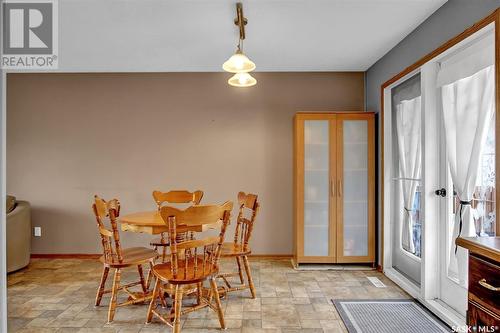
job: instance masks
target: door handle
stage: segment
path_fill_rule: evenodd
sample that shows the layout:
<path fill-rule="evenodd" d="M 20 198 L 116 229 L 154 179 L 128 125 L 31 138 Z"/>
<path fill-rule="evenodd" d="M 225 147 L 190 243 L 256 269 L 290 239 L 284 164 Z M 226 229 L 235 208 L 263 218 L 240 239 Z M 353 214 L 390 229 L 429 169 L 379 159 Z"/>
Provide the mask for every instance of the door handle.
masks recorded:
<path fill-rule="evenodd" d="M 337 192 L 339 197 L 343 196 L 342 195 L 342 182 L 339 178 L 338 183 L 338 187 Z"/>
<path fill-rule="evenodd" d="M 437 196 L 446 197 L 446 189 L 444 188 L 442 188 L 437 190 L 436 189 L 435 193 Z"/>
<path fill-rule="evenodd" d="M 331 197 L 334 197 L 335 195 L 335 184 L 333 180 L 330 180 L 330 189 Z"/>

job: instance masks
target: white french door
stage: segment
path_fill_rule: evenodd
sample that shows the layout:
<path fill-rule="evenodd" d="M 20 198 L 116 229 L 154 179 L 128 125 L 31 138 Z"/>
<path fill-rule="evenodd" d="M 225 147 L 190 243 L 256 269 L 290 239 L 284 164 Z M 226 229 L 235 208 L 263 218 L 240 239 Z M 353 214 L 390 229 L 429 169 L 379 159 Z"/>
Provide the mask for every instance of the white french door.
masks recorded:
<path fill-rule="evenodd" d="M 488 31 L 462 48 L 439 61 L 436 83 L 437 92 L 436 96 L 437 114 L 442 114 L 441 139 L 440 179 L 445 189 L 441 194 L 439 233 L 440 300 L 462 315 L 466 315 L 468 268 L 468 255 L 466 250 L 455 245 L 456 237 L 494 236 L 496 220 L 495 197 L 496 178 L 495 171 L 495 122 L 494 71 L 495 45 L 493 31 Z"/>
<path fill-rule="evenodd" d="M 467 299 L 467 289 L 466 284 L 460 282 L 458 264 L 455 259 L 455 253 L 458 249 L 454 243 L 457 236 L 454 232 L 454 225 L 461 208 L 460 201 L 450 172 L 446 141 L 443 134 L 440 139 L 440 156 L 439 167 L 440 183 L 444 185 L 436 194 L 440 201 L 439 206 L 440 221 L 438 233 L 439 237 L 439 260 L 440 264 L 439 281 L 440 299 L 446 304 L 465 317 Z M 496 142 L 495 117 L 488 122 L 486 138 L 479 156 L 479 169 L 471 205 L 476 236 L 495 236 L 496 217 L 495 182 L 496 178 L 495 171 L 495 148 Z M 443 133 L 445 129 L 441 119 L 437 119 Z"/>
<path fill-rule="evenodd" d="M 384 249 L 383 268 L 385 274 L 439 317 L 450 325 L 464 325 L 467 306 L 467 254 L 465 249 L 455 247 L 456 236 L 495 236 L 497 223 L 496 212 L 495 119 L 491 119 L 495 113 L 493 86 L 494 68 L 495 27 L 492 23 L 397 80 L 383 86 L 384 112 L 383 116 L 384 164 L 383 172 L 384 188 L 383 199 Z M 400 128 L 401 116 L 410 117 L 419 108 L 411 107 L 404 109 L 417 99 L 421 98 L 421 115 L 419 126 L 414 118 L 406 123 L 411 127 L 408 131 Z M 419 127 L 421 131 L 421 174 L 412 171 L 417 163 L 416 144 L 405 145 L 418 136 L 411 133 Z"/>
<path fill-rule="evenodd" d="M 438 202 L 437 207 L 439 207 L 438 216 L 440 217 L 438 227 L 438 240 L 439 284 L 438 288 L 440 301 L 461 315 L 465 317 L 467 305 L 467 289 L 459 284 L 455 266 L 450 269 L 450 256 L 454 253 L 453 245 L 455 242 L 455 238 L 453 234 L 453 229 L 455 218 L 455 202 L 456 198 L 455 191 L 449 168 L 449 162 L 447 157 L 446 144 L 444 135 L 441 135 L 439 142 L 439 151 L 440 158 L 436 172 L 439 176 L 439 183 L 442 187 L 437 189 L 434 193 Z M 436 120 L 439 125 L 441 133 L 444 133 L 444 123 L 439 115 Z"/>

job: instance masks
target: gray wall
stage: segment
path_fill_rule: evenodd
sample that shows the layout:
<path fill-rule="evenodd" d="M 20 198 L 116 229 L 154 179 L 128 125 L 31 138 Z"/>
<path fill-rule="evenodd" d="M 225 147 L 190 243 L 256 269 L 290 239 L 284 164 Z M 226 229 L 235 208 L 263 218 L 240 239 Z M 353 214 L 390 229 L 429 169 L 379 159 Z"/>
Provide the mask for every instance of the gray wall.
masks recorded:
<path fill-rule="evenodd" d="M 444 43 L 462 32 L 484 17 L 488 15 L 500 6 L 500 0 L 449 0 L 384 56 L 366 71 L 365 85 L 366 93 L 365 99 L 366 103 L 366 110 L 380 112 L 380 90 L 382 84 Z M 380 228 L 381 218 L 379 210 L 379 240 L 381 239 Z M 378 157 L 380 166 L 380 145 L 378 145 Z M 378 171 L 379 179 L 381 181 L 381 172 L 380 167 Z M 381 193 L 378 195 L 379 208 Z M 378 139 L 380 143 L 380 130 Z M 379 249 L 382 247 L 379 242 Z"/>
<path fill-rule="evenodd" d="M 246 90 L 230 87 L 227 83 L 228 73 L 30 74 L 8 74 L 7 83 L 7 192 L 32 203 L 32 225 L 42 227 L 42 237 L 32 237 L 32 253 L 98 253 L 100 248 L 96 224 L 90 208 L 93 194 L 100 194 L 104 198 L 119 197 L 123 213 L 155 209 L 151 194 L 153 190 L 185 189 L 205 191 L 203 203 L 219 203 L 235 199 L 239 190 L 257 193 L 261 202 L 261 208 L 253 235 L 252 247 L 255 254 L 291 254 L 293 245 L 292 172 L 293 115 L 299 111 L 337 110 L 341 111 L 364 110 L 364 74 L 360 72 L 345 73 L 255 73 L 259 84 Z M 129 233 L 121 233 L 125 246 L 147 245 L 152 236 Z"/>
<path fill-rule="evenodd" d="M 486 16 L 500 6 L 500 0 L 449 0 L 447 2 L 383 57 L 370 67 L 366 73 L 366 96 L 367 110 L 372 111 L 380 111 L 380 87 L 383 83 L 403 70 L 450 39 L 459 34 L 479 20 Z"/>

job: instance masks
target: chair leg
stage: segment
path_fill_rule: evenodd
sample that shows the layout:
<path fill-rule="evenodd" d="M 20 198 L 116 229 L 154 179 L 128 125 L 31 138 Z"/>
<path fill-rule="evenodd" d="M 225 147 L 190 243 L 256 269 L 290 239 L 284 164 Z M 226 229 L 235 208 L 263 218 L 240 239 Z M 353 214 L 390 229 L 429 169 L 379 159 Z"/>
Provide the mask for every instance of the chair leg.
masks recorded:
<path fill-rule="evenodd" d="M 152 272 L 152 268 L 154 265 L 154 261 L 150 261 L 149 266 L 150 266 L 149 269 L 146 279 L 146 289 L 149 290 L 151 283 L 152 278 L 153 276 Z"/>
<path fill-rule="evenodd" d="M 161 294 L 160 287 L 161 281 L 157 277 L 153 291 L 152 298 L 149 306 L 148 309 L 146 321 L 146 323 L 150 323 L 152 319 L 153 313 L 153 311 L 156 307 L 156 299 L 158 296 L 160 292 Z"/>
<path fill-rule="evenodd" d="M 165 292 L 163 288 L 162 289 L 162 284 L 160 284 L 159 295 L 160 300 L 161 304 L 161 305 L 163 308 L 167 308 L 167 305 L 165 297 Z"/>
<path fill-rule="evenodd" d="M 144 294 L 146 294 L 148 290 L 146 281 L 145 281 L 143 273 L 143 269 L 142 265 L 137 265 L 137 267 L 140 279 L 141 286 Z"/>
<path fill-rule="evenodd" d="M 236 256 L 236 260 L 238 268 L 238 271 L 241 285 L 242 284 L 244 284 L 244 280 L 243 273 L 240 257 L 238 256 Z"/>
<path fill-rule="evenodd" d="M 197 305 L 200 305 L 201 303 L 203 288 L 203 284 L 204 283 L 201 282 L 197 283 Z"/>
<path fill-rule="evenodd" d="M 112 293 L 108 311 L 108 323 L 111 323 L 113 320 L 117 305 L 117 295 L 119 291 L 121 275 L 121 270 L 119 268 L 115 269 L 115 270 L 112 289 Z"/>
<path fill-rule="evenodd" d="M 173 333 L 180 333 L 181 331 L 181 319 L 180 321 L 182 302 L 183 294 L 183 290 L 181 285 L 175 285 L 175 290 L 174 311 L 174 314 Z"/>
<path fill-rule="evenodd" d="M 210 278 L 210 282 L 212 293 L 215 299 L 217 311 L 218 316 L 221 328 L 222 329 L 226 329 L 225 325 L 224 316 L 223 312 L 217 285 L 216 282 L 215 277 L 211 277 L 213 278 Z"/>
<path fill-rule="evenodd" d="M 243 260 L 244 266 L 246 273 L 248 281 L 248 284 L 251 292 L 252 298 L 255 298 L 256 296 L 255 287 L 252 279 L 251 272 L 249 264 L 248 257 L 247 256 L 243 256 L 242 258 Z"/>
<path fill-rule="evenodd" d="M 100 282 L 97 293 L 95 301 L 95 306 L 99 306 L 103 296 L 105 288 L 105 284 L 108 276 L 109 271 L 109 267 L 105 265 L 102 273 Z"/>

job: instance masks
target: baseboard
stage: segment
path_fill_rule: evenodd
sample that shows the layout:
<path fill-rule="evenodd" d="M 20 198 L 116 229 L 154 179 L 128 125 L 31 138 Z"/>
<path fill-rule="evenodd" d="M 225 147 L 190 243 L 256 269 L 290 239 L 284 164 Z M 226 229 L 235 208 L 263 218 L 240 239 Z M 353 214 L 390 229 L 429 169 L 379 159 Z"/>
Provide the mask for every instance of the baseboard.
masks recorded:
<path fill-rule="evenodd" d="M 74 253 L 76 254 L 31 254 L 31 258 L 34 259 L 98 259 L 103 254 L 80 254 Z"/>
<path fill-rule="evenodd" d="M 290 259 L 294 256 L 291 254 L 251 254 L 247 257 L 251 258 L 264 259 L 268 258 L 271 259 Z"/>
<path fill-rule="evenodd" d="M 300 271 L 374 271 L 377 269 L 371 265 L 355 264 L 333 264 L 321 263 L 317 264 L 311 263 L 303 263 L 297 264 L 292 258 L 292 265 L 295 270 Z"/>
<path fill-rule="evenodd" d="M 79 254 L 31 254 L 31 258 L 36 259 L 98 259 L 103 254 Z M 252 254 L 247 257 L 258 259 L 288 259 L 292 258 L 292 254 Z"/>

